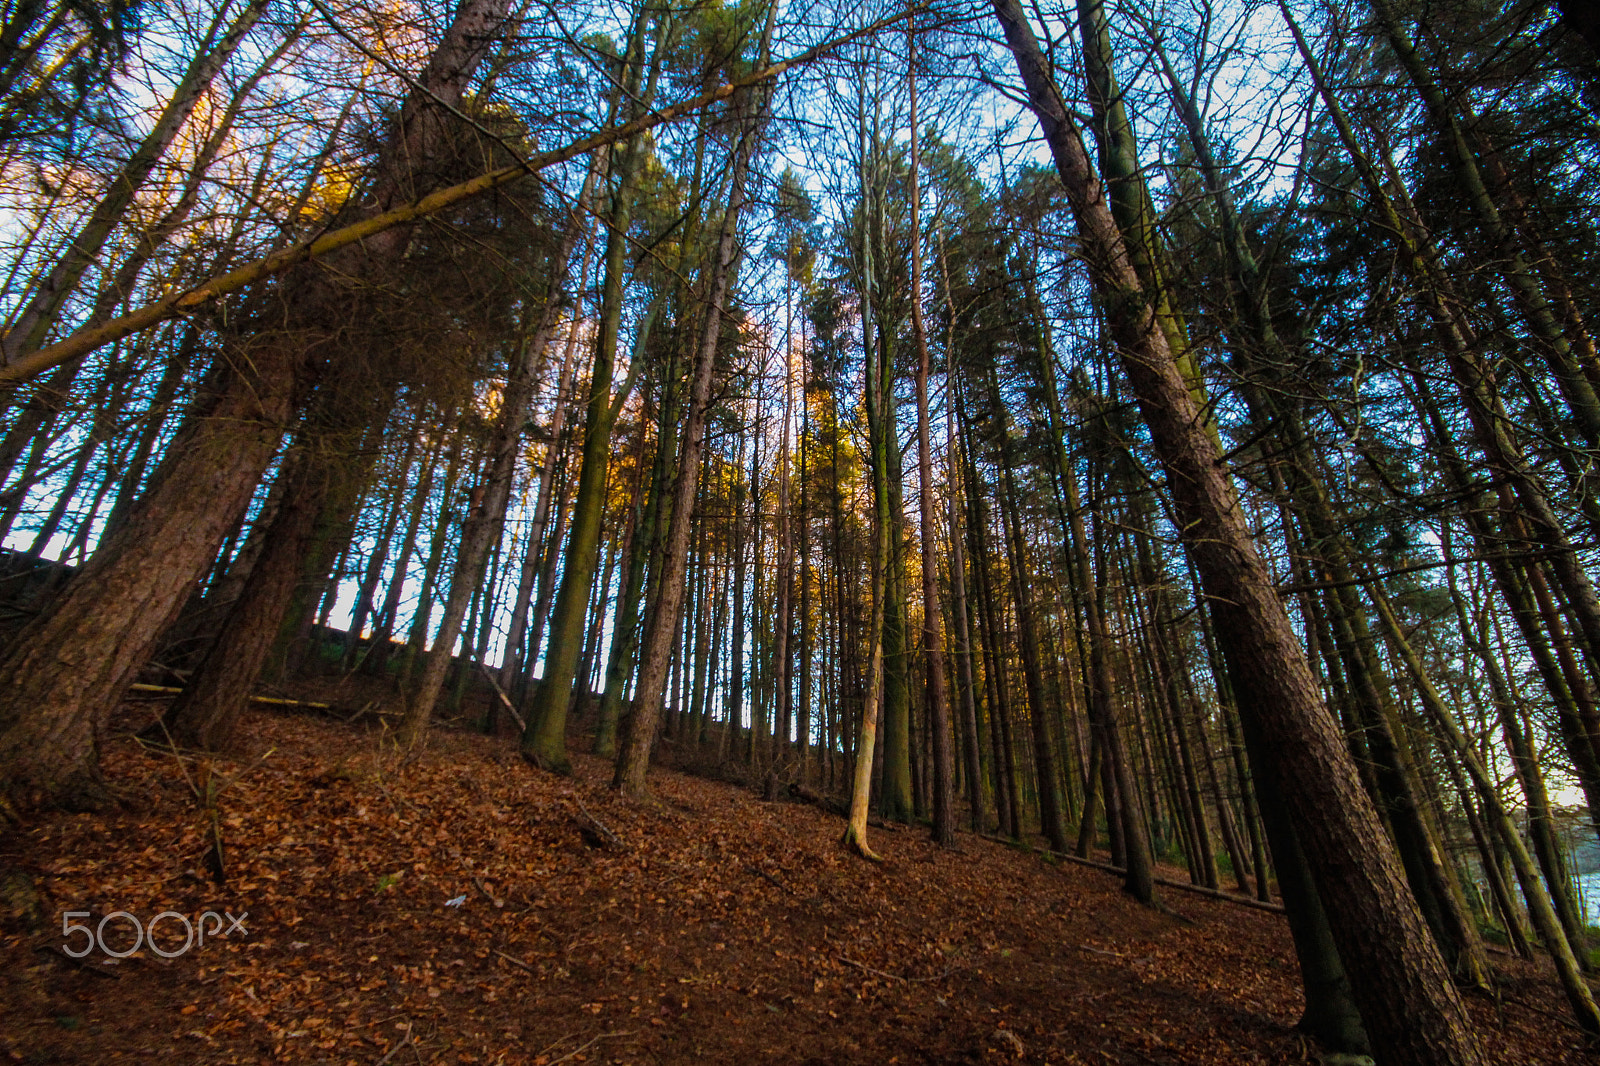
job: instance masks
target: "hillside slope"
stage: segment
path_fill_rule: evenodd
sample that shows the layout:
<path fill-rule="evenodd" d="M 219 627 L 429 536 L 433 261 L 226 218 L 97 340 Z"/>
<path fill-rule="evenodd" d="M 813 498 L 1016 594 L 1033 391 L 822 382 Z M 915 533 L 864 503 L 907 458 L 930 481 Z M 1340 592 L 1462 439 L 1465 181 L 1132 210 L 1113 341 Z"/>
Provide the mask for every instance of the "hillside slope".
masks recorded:
<path fill-rule="evenodd" d="M 626 805 L 605 788 L 610 767 L 581 755 L 572 780 L 532 772 L 506 741 L 440 730 L 427 752 L 409 763 L 382 735 L 332 721 L 264 713 L 252 717 L 254 755 L 210 764 L 114 740 L 107 770 L 134 802 L 121 814 L 56 816 L 0 840 L 0 861 L 30 873 L 41 892 L 41 928 L 9 931 L 0 947 L 0 1053 L 24 1062 L 629 1063 L 1292 1063 L 1316 1061 L 1315 1050 L 1291 1030 L 1299 1008 L 1298 979 L 1281 917 L 1168 890 L 1168 915 L 1133 905 L 1110 876 L 964 835 L 957 853 L 934 850 L 919 831 L 875 831 L 873 843 L 890 861 L 874 867 L 841 851 L 838 820 L 806 805 L 764 803 L 744 790 L 664 771 L 654 774 L 655 806 Z M 216 937 L 168 960 L 145 948 L 119 962 L 96 951 L 78 964 L 61 955 L 63 912 L 91 911 L 90 924 L 119 909 L 146 921 L 161 911 L 246 913 L 247 936 Z M 1473 1001 L 1496 1063 L 1578 1062 L 1580 1036 L 1560 1023 L 1561 1002 L 1548 982 L 1513 966 L 1502 1002 Z M 214 794 L 227 882 L 214 883 L 211 817 L 202 798 Z M 132 943 L 132 926 L 120 917 L 104 926 L 112 951 Z M 157 944 L 171 954 L 184 942 L 181 922 L 164 919 Z"/>

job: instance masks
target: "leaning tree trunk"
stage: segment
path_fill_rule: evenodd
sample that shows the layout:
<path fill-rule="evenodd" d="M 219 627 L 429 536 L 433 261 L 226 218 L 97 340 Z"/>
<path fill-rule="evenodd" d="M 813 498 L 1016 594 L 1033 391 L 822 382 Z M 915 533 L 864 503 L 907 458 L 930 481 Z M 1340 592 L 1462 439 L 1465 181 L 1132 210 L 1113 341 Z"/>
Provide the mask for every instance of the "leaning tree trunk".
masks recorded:
<path fill-rule="evenodd" d="M 651 604 L 642 646 L 633 713 L 627 720 L 623 741 L 619 750 L 613 784 L 629 797 L 642 798 L 648 794 L 646 775 L 660 715 L 675 634 L 682 609 L 689 539 L 698 491 L 698 483 L 710 405 L 711 386 L 737 248 L 738 227 L 745 201 L 747 173 L 766 115 L 764 100 L 758 117 L 745 128 L 742 142 L 736 147 L 729 194 L 706 301 L 706 317 L 692 373 L 687 417 L 670 506 L 669 524 L 662 551 L 656 603 Z M 773 4 L 770 8 L 766 38 L 770 38 Z"/>
<path fill-rule="evenodd" d="M 508 360 L 507 381 L 488 453 L 481 487 L 466 520 L 443 617 L 425 663 L 419 688 L 408 704 L 399 729 L 402 741 L 409 745 L 422 740 L 426 735 L 471 595 L 480 583 L 489 551 L 501 534 L 512 487 L 523 429 L 532 401 L 545 349 L 554 330 L 570 259 L 588 223 L 585 215 L 597 175 L 598 161 L 591 166 L 575 212 L 552 259 L 552 278 L 533 333 Z"/>
<path fill-rule="evenodd" d="M 624 171 L 613 201 L 605 258 L 605 275 L 598 343 L 593 359 L 577 489 L 562 567 L 562 580 L 551 616 L 549 645 L 543 677 L 530 708 L 521 746 L 522 756 L 535 766 L 561 774 L 571 770 L 566 748 L 566 723 L 576 684 L 586 693 L 587 679 L 578 677 L 587 610 L 599 557 L 602 511 L 614 414 L 611 387 L 620 321 L 626 254 L 625 235 L 630 215 L 628 201 L 633 194 L 630 172 L 638 152 L 627 150 L 614 154 Z"/>
<path fill-rule="evenodd" d="M 874 504 L 872 527 L 873 549 L 870 565 L 871 604 L 869 630 L 870 648 L 852 778 L 851 800 L 843 844 L 863 857 L 876 862 L 880 857 L 869 847 L 867 831 L 872 772 L 883 689 L 883 637 L 892 522 L 890 517 L 886 448 L 882 435 L 873 432 L 871 462 Z M 872 349 L 869 345 L 864 373 L 866 404 L 873 420 L 882 420 L 871 355 Z"/>
<path fill-rule="evenodd" d="M 1475 1065 L 1483 1061 L 1465 1008 L 1409 892 L 1343 739 L 1325 707 L 1267 565 L 1256 550 L 1245 516 L 1204 418 L 1186 384 L 1105 202 L 1082 142 L 1018 0 L 994 0 L 998 16 L 1053 155 L 1078 226 L 1089 274 L 1106 307 L 1111 333 L 1167 476 L 1186 545 L 1199 571 L 1239 703 L 1271 754 L 1270 769 L 1330 917 L 1341 958 L 1362 977 L 1353 990 L 1370 1038 L 1387 1066 Z"/>
<path fill-rule="evenodd" d="M 285 317 L 244 351 L 230 350 L 211 372 L 207 397 L 173 443 L 151 490 L 55 602 L 10 643 L 0 661 L 0 771 L 7 803 L 14 808 L 93 803 L 105 797 L 98 771 L 98 733 L 110 713 L 242 513 L 285 431 L 319 334 L 341 321 L 346 291 L 338 279 L 375 274 L 400 255 L 407 240 L 405 228 L 392 228 L 336 257 L 326 272 L 308 264 L 285 280 Z M 447 117 L 434 101 L 458 99 L 507 12 L 508 0 L 471 0 L 458 14 L 401 114 L 377 189 L 376 212 L 400 202 L 405 192 L 393 168 L 397 160 L 427 158 Z"/>
<path fill-rule="evenodd" d="M 1600 1033 L 1600 1011 L 1580 970 L 1573 943 L 1569 942 L 1551 898 L 1540 882 L 1537 869 L 1518 828 L 1500 801 L 1496 782 L 1479 755 L 1461 731 L 1399 623 L 1379 582 L 1369 584 L 1369 591 L 1387 633 L 1416 685 L 1420 703 L 1467 771 L 1491 827 L 1511 859 L 1532 923 L 1550 956 L 1570 1006 L 1581 1028 L 1591 1033 Z"/>
<path fill-rule="evenodd" d="M 169 446 L 170 460 L 148 493 L 47 610 L 13 640 L 0 660 L 0 775 L 6 784 L 3 801 L 17 813 L 44 806 L 91 808 L 109 798 L 98 771 L 98 745 L 103 724 L 214 557 L 225 536 L 239 520 L 290 418 L 295 356 L 282 346 L 270 343 L 212 375 L 199 417 L 192 417 Z"/>
<path fill-rule="evenodd" d="M 376 433 L 388 416 L 391 405 L 380 402 L 375 409 L 358 375 L 342 375 L 307 422 L 305 447 L 292 450 L 281 475 L 284 484 L 259 557 L 252 567 L 245 584 L 184 690 L 163 716 L 162 725 L 183 746 L 209 751 L 222 751 L 231 746 L 235 728 L 258 681 L 305 568 L 321 516 L 338 486 L 353 488 L 351 482 L 364 479 L 359 460 L 352 462 L 362 431 L 370 426 Z"/>

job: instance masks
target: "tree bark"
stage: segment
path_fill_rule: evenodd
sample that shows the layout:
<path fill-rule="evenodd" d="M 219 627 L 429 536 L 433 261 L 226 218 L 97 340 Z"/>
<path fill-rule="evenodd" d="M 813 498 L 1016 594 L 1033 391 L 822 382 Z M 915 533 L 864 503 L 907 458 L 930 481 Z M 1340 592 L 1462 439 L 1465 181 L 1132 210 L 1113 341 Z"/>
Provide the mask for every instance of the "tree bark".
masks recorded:
<path fill-rule="evenodd" d="M 1196 562 L 1240 703 L 1271 755 L 1270 767 L 1330 917 L 1341 957 L 1363 977 L 1353 989 L 1372 1043 L 1389 1066 L 1475 1066 L 1483 1061 L 1465 1008 L 1407 890 L 1340 735 L 1317 695 L 1315 683 L 1267 567 L 1258 553 L 1221 459 L 1128 257 L 1083 145 L 1017 0 L 996 0 L 995 8 L 1027 89 L 1030 107 L 1040 119 L 1073 211 L 1090 276 L 1105 305 L 1113 338 L 1168 477 L 1187 547 Z"/>
<path fill-rule="evenodd" d="M 157 482 L 117 534 L 104 543 L 66 591 L 0 655 L 0 770 L 11 805 L 25 809 L 51 803 L 78 805 L 99 798 L 96 735 L 197 580 L 205 572 L 228 530 L 237 522 L 285 430 L 296 395 L 306 379 L 317 333 L 338 322 L 344 291 L 334 275 L 306 269 L 286 282 L 284 330 L 269 330 L 245 351 L 233 351 L 213 370 L 206 399 L 172 445 Z M 434 54 L 393 135 L 389 158 L 429 158 L 440 132 L 434 99 L 457 100 L 504 17 L 508 0 L 476 0 L 462 9 Z M 360 277 L 399 256 L 405 240 L 405 231 L 392 228 L 334 264 L 339 275 Z M 377 183 L 376 215 L 400 198 L 400 189 L 391 181 Z"/>
<path fill-rule="evenodd" d="M 738 228 L 745 201 L 747 177 L 752 157 L 766 122 L 767 97 L 762 96 L 754 122 L 744 123 L 743 135 L 735 151 L 729 193 L 706 299 L 706 315 L 692 371 L 688 410 L 670 505 L 669 525 L 663 548 L 656 603 L 651 604 L 645 628 L 634 705 L 618 755 L 613 785 L 632 799 L 648 796 L 646 776 L 661 712 L 673 640 L 682 610 L 689 541 L 694 516 L 710 405 L 711 386 L 738 249 Z M 770 40 L 775 4 L 769 6 L 767 26 L 763 36 L 763 53 Z"/>
<path fill-rule="evenodd" d="M 912 273 L 911 312 L 914 342 L 917 349 L 916 391 L 919 487 L 919 525 L 923 610 L 923 637 L 932 756 L 932 838 L 942 847 L 952 847 L 955 842 L 952 742 L 946 686 L 944 645 L 941 629 L 942 613 L 938 588 L 938 570 L 928 394 L 931 360 L 922 313 L 922 262 L 920 218 L 919 142 L 915 53 L 908 57 L 908 81 L 910 96 L 910 216 Z M 908 46 L 915 46 L 915 21 L 907 23 Z"/>
<path fill-rule="evenodd" d="M 566 726 L 570 705 L 580 683 L 586 692 L 588 679 L 576 677 L 584 639 L 587 607 L 599 559 L 600 533 L 612 431 L 617 410 L 611 397 L 627 265 L 627 234 L 632 216 L 635 177 L 643 161 L 640 147 L 630 141 L 611 153 L 614 185 L 609 210 L 599 334 L 592 364 L 578 482 L 559 592 L 556 597 L 543 679 L 530 708 L 521 748 L 523 757 L 537 767 L 564 775 L 571 771 L 566 749 Z M 649 13 L 643 7 L 637 12 L 627 56 L 627 94 L 632 100 L 642 87 Z"/>

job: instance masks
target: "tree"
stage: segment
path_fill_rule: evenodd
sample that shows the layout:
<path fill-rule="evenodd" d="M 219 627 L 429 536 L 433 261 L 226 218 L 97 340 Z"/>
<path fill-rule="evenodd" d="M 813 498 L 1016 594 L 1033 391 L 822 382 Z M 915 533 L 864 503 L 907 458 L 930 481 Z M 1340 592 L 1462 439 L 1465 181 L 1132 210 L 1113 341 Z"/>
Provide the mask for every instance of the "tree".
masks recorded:
<path fill-rule="evenodd" d="M 194 584 L 209 566 L 229 528 L 237 522 L 288 423 L 297 390 L 310 372 L 318 341 L 336 324 L 344 290 L 339 277 L 358 277 L 403 253 L 405 231 L 391 230 L 323 270 L 306 269 L 288 279 L 276 320 L 266 316 L 256 337 L 236 344 L 214 368 L 152 486 L 121 528 L 104 542 L 72 583 L 0 656 L 0 678 L 10 678 L 0 713 L 0 756 L 9 807 L 19 811 L 50 804 L 76 807 L 101 803 L 107 796 L 98 774 L 98 733 Z M 402 196 L 392 168 L 399 159 L 430 157 L 445 123 L 435 102 L 458 100 L 505 17 L 503 0 L 477 0 L 463 7 L 420 78 L 421 86 L 399 118 L 374 195 L 378 214 Z"/>
<path fill-rule="evenodd" d="M 1139 400 L 1206 593 L 1234 687 L 1275 758 L 1272 769 L 1330 915 L 1341 955 L 1364 975 L 1354 991 L 1376 1051 L 1395 1063 L 1476 1063 L 1482 1060 L 1463 1006 L 1410 898 L 1345 746 L 1316 692 L 1311 672 L 1242 516 L 1236 494 L 1217 463 L 1217 449 L 1167 343 L 1156 314 L 1153 295 L 1146 295 L 1090 165 L 1080 137 L 1019 6 L 1010 0 L 996 0 L 995 7 L 1077 219 L 1091 278 L 1102 298 L 1120 362 Z"/>

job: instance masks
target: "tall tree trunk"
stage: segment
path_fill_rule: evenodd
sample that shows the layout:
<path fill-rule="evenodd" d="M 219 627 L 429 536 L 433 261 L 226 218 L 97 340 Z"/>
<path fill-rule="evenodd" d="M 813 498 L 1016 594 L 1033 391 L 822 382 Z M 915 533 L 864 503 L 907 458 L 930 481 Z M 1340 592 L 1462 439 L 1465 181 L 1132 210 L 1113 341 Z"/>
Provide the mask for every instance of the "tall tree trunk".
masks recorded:
<path fill-rule="evenodd" d="M 1042 833 L 1056 852 L 1065 852 L 1069 847 L 1062 815 L 1059 777 L 1049 737 L 1048 717 L 1059 710 L 1047 700 L 1039 656 L 1039 641 L 1034 618 L 1029 561 L 1021 526 L 1020 507 L 1011 460 L 1009 430 L 1003 429 L 999 446 L 1001 471 L 1001 511 L 1009 557 L 1012 589 L 1028 704 Z M 1141 899 L 1147 902 L 1151 897 L 1146 893 Z"/>
<path fill-rule="evenodd" d="M 379 431 L 389 415 L 389 404 L 374 400 L 364 383 L 341 374 L 341 382 L 332 384 L 309 421 L 302 447 L 295 449 L 283 473 L 284 488 L 263 549 L 238 597 L 185 689 L 162 717 L 166 729 L 185 746 L 208 751 L 223 751 L 231 746 L 236 726 L 256 685 L 304 570 L 320 520 L 331 502 L 352 492 L 371 466 L 360 457 L 360 443 L 367 430 Z"/>
<path fill-rule="evenodd" d="M 942 612 L 938 590 L 938 568 L 928 398 L 928 382 L 931 360 L 922 313 L 922 261 L 920 219 L 919 139 L 916 85 L 916 66 L 914 51 L 908 58 L 908 82 L 910 94 L 910 146 L 911 314 L 914 340 L 917 350 L 916 392 L 919 486 L 919 525 L 923 610 L 923 637 L 929 720 L 932 748 L 932 837 L 940 846 L 951 847 L 955 844 L 952 744 L 946 688 L 944 647 L 941 629 Z M 915 47 L 915 18 L 907 23 L 908 47 Z"/>
<path fill-rule="evenodd" d="M 586 287 L 593 241 L 587 238 L 572 306 L 572 313 L 560 371 L 551 404 L 550 420 L 545 433 L 547 443 L 540 468 L 534 514 L 529 529 L 524 559 L 506 642 L 507 653 L 499 683 L 508 692 L 520 692 L 525 673 L 538 653 L 538 638 L 529 638 L 529 619 L 535 586 L 538 582 L 545 551 L 555 476 L 566 441 L 566 417 L 579 334 L 579 311 Z"/>
<path fill-rule="evenodd" d="M 957 453 L 953 424 L 953 401 L 946 409 L 946 463 L 950 471 L 947 504 L 947 522 L 949 531 L 951 604 L 962 728 L 964 739 L 964 760 L 970 812 L 970 827 L 973 832 L 983 832 L 985 825 L 984 781 L 972 663 L 972 644 L 968 612 L 965 557 L 962 546 L 963 532 L 958 516 L 957 489 L 954 474 Z"/>
<path fill-rule="evenodd" d="M 520 338 L 515 352 L 507 354 L 508 371 L 499 413 L 487 451 L 487 463 L 466 522 L 444 613 L 418 689 L 408 704 L 398 731 L 407 745 L 424 740 L 470 594 L 480 583 L 488 550 L 500 540 L 514 477 L 522 434 L 544 359 L 544 354 L 557 321 L 569 261 L 581 235 L 587 228 L 586 211 L 601 163 L 598 156 L 591 164 L 575 211 L 552 258 L 552 277 L 531 335 Z"/>
<path fill-rule="evenodd" d="M 1019 840 L 1022 832 L 1014 755 L 1010 739 L 1010 703 L 1008 673 L 996 604 L 995 581 L 991 564 L 994 557 L 989 546 L 989 521 L 972 450 L 972 434 L 965 407 L 964 394 L 958 380 L 955 395 L 966 463 L 964 477 L 969 512 L 967 524 L 975 577 L 975 595 L 979 617 L 985 680 L 989 692 L 990 732 L 995 799 L 1001 832 Z"/>
<path fill-rule="evenodd" d="M 733 581 L 732 631 L 728 689 L 724 705 L 724 732 L 719 747 L 719 762 L 725 762 L 734 743 L 743 717 L 745 695 L 746 571 L 746 522 L 744 502 L 746 484 L 743 471 L 745 436 L 741 435 L 734 467 L 732 496 L 730 504 L 733 515 L 732 553 Z"/>
<path fill-rule="evenodd" d="M 615 757 L 618 727 L 623 717 L 624 695 L 634 668 L 639 639 L 639 604 L 645 585 L 646 566 L 657 537 L 658 520 L 665 488 L 664 466 L 669 462 L 662 454 L 669 439 L 675 442 L 675 423 L 667 416 L 669 391 L 663 393 L 660 403 L 662 415 L 657 443 L 655 467 L 647 497 L 640 512 L 638 486 L 634 491 L 635 505 L 629 519 L 631 532 L 615 618 L 593 749 L 594 754 L 606 758 Z M 641 417 L 636 454 L 642 480 L 644 440 L 647 422 Z M 674 384 L 665 381 L 662 388 L 670 390 Z"/>
<path fill-rule="evenodd" d="M 1374 1047 L 1391 1066 L 1466 1066 L 1483 1062 L 1468 1014 L 1409 894 L 1343 741 L 1317 695 L 1315 683 L 1268 569 L 1257 551 L 1203 413 L 1198 409 L 1132 264 L 1074 125 L 1017 0 L 996 0 L 995 9 L 1026 86 L 1030 107 L 1040 119 L 1077 223 L 1090 278 L 1102 298 L 1123 368 L 1134 390 L 1168 479 L 1186 542 L 1202 580 L 1241 706 L 1260 735 L 1285 806 L 1329 914 L 1340 954 L 1363 978 L 1353 989 Z"/>
<path fill-rule="evenodd" d="M 792 656 L 791 641 L 792 627 L 793 543 L 790 518 L 791 489 L 790 468 L 791 423 L 793 418 L 792 377 L 793 346 L 786 336 L 783 360 L 783 411 L 780 435 L 776 509 L 778 558 L 775 579 L 777 583 L 774 623 L 774 645 L 773 660 L 775 687 L 774 734 L 773 755 L 775 764 L 788 746 L 792 723 Z"/>
<path fill-rule="evenodd" d="M 690 533 L 694 517 L 710 403 L 711 385 L 737 253 L 738 229 L 746 195 L 746 184 L 751 160 L 765 124 L 768 96 L 761 94 L 754 121 L 743 123 L 742 137 L 735 151 L 729 193 L 706 299 L 706 315 L 692 371 L 688 409 L 672 496 L 669 524 L 663 548 L 657 597 L 647 616 L 633 711 L 627 723 L 623 742 L 619 751 L 612 785 L 633 799 L 648 796 L 646 774 L 662 707 L 669 662 L 682 609 Z M 770 42 L 777 4 L 770 4 L 762 41 L 763 57 Z"/>
<path fill-rule="evenodd" d="M 200 400 L 204 416 L 192 417 L 170 445 L 169 458 L 152 489 L 38 618 L 14 638 L 0 658 L 0 678 L 8 679 L 0 709 L 0 777 L 6 781 L 6 803 L 17 813 L 48 805 L 87 810 L 111 798 L 100 780 L 98 744 L 105 722 L 233 526 L 239 521 L 290 417 L 293 356 L 279 345 L 265 344 L 248 363 L 213 374 Z M 213 457 L 227 453 L 234 462 L 196 462 L 196 456 Z"/>
<path fill-rule="evenodd" d="M 404 531 L 401 536 L 399 553 L 381 605 L 376 613 L 369 651 L 362 664 L 364 671 L 375 676 L 382 676 L 386 671 L 393 648 L 392 639 L 402 596 L 407 582 L 411 558 L 417 547 L 416 542 L 443 442 L 436 438 L 430 445 L 411 501 Z"/>
<path fill-rule="evenodd" d="M 336 310 L 346 299 L 337 277 L 360 277 L 397 259 L 407 238 L 404 229 L 390 229 L 330 264 L 328 274 L 309 266 L 285 282 L 286 331 L 270 330 L 244 352 L 234 351 L 213 369 L 205 398 L 172 446 L 157 482 L 116 536 L 103 543 L 69 588 L 0 655 L 0 769 L 9 803 L 18 808 L 91 802 L 99 792 L 97 734 L 190 590 L 210 563 L 227 531 L 235 525 L 283 434 L 314 345 L 303 344 L 306 325 L 318 330 L 342 320 Z M 437 146 L 445 117 L 434 104 L 458 99 L 506 14 L 507 0 L 471 0 L 459 12 L 405 106 L 386 155 L 388 160 L 429 158 Z M 394 175 L 377 183 L 375 212 L 391 207 L 402 195 Z"/>
<path fill-rule="evenodd" d="M 631 142 L 611 151 L 613 186 L 609 211 L 599 332 L 591 372 L 577 490 L 563 565 L 561 586 L 555 602 L 543 680 L 531 704 L 521 746 L 522 756 L 536 767 L 563 774 L 571 771 L 566 749 L 566 729 L 569 707 L 580 684 L 587 691 L 587 680 L 576 677 L 582 650 L 587 608 L 599 558 L 601 524 L 612 430 L 620 405 L 613 403 L 612 386 L 628 257 L 627 236 L 632 217 L 635 177 L 644 160 L 641 146 Z M 644 80 L 646 37 L 651 14 L 642 7 L 636 14 L 627 57 L 627 97 L 637 98 Z"/>
<path fill-rule="evenodd" d="M 1467 770 L 1491 826 L 1509 854 L 1533 924 L 1554 964 L 1561 984 L 1580 1027 L 1591 1033 L 1600 1034 L 1600 1014 L 1550 898 L 1538 880 L 1538 872 L 1519 831 L 1500 801 L 1495 781 L 1477 752 L 1465 738 L 1428 675 L 1420 657 L 1411 646 L 1378 582 L 1367 586 L 1385 629 L 1400 653 L 1426 712 Z"/>

